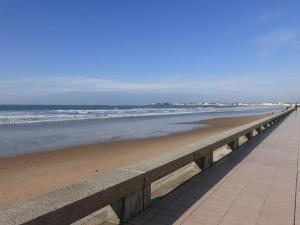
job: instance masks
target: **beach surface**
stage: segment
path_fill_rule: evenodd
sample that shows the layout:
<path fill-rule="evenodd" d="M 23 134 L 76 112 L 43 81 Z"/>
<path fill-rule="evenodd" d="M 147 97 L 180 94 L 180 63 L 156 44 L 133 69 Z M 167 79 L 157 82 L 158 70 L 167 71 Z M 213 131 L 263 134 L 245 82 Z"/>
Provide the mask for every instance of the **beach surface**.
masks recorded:
<path fill-rule="evenodd" d="M 176 149 L 183 146 L 212 136 L 233 128 L 261 119 L 270 115 L 270 114 L 258 115 L 220 118 L 197 121 L 194 123 L 198 124 L 203 124 L 208 126 L 183 132 L 175 133 L 164 136 L 147 138 L 126 140 L 96 143 L 98 144 L 81 145 L 69 148 L 31 154 L 16 156 L 0 159 L 0 178 L 1 182 L 0 189 L 0 207 L 34 197 L 71 184 L 82 181 L 90 177 L 95 176 L 138 161 L 147 159 Z"/>

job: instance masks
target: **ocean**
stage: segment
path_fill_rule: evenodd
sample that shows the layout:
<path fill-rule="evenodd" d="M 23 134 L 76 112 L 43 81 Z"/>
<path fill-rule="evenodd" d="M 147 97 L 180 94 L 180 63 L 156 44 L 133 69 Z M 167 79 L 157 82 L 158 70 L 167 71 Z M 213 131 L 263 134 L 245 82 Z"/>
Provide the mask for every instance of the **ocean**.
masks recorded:
<path fill-rule="evenodd" d="M 170 133 L 184 131 L 205 125 L 185 124 L 179 124 L 183 122 L 189 122 L 212 118 L 234 116 L 260 114 L 274 112 L 278 112 L 282 110 L 283 106 L 263 106 L 259 105 L 255 106 L 223 105 L 175 105 L 160 105 L 134 106 L 90 106 L 78 105 L 74 106 L 70 105 L 0 105 L 0 158 L 17 155 L 68 147 L 76 145 L 94 143 L 103 141 L 120 140 L 124 139 L 149 137 L 165 135 Z"/>

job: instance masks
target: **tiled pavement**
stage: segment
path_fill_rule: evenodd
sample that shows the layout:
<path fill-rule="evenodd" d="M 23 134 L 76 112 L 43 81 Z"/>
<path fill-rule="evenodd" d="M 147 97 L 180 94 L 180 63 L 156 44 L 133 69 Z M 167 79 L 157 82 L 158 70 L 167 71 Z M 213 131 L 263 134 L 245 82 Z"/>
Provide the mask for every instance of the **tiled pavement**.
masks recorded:
<path fill-rule="evenodd" d="M 169 225 L 173 224 L 196 225 L 300 225 L 300 189 L 300 182 L 297 178 L 298 176 L 299 152 L 300 130 L 300 112 L 294 112 L 279 124 L 267 130 L 255 138 L 235 152 L 217 163 L 214 166 L 200 174 L 154 205 L 139 216 L 127 223 L 131 225 Z"/>

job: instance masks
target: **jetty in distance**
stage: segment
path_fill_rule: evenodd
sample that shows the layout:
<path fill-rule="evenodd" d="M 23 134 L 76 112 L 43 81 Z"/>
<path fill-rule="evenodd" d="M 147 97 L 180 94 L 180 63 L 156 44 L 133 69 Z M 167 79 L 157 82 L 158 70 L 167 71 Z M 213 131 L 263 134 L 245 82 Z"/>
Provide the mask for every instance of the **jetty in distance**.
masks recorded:
<path fill-rule="evenodd" d="M 23 224 L 30 225 L 47 224 L 51 225 L 80 224 L 126 224 L 130 225 L 155 224 L 205 224 L 209 225 L 216 224 L 226 225 L 231 224 L 280 224 L 285 225 L 300 224 L 298 172 L 300 133 L 300 115 L 296 105 L 292 105 L 281 112 L 230 130 L 212 137 L 153 158 L 130 165 L 51 192 L 25 201 L 0 208 L 0 224 L 11 225 Z M 215 153 L 224 148 L 230 149 L 227 154 L 217 158 Z M 192 175 L 188 171 L 194 168 Z M 154 193 L 165 193 L 160 196 Z"/>

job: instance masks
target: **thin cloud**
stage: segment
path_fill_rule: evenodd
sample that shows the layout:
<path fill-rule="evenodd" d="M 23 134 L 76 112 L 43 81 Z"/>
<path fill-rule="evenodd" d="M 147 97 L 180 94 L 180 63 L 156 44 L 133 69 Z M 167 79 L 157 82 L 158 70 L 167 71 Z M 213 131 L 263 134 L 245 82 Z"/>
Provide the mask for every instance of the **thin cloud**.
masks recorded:
<path fill-rule="evenodd" d="M 88 91 L 99 92 L 125 91 L 138 92 L 172 91 L 183 92 L 197 92 L 201 91 L 210 92 L 228 90 L 233 90 L 251 82 L 252 79 L 240 77 L 231 77 L 215 79 L 211 79 L 208 77 L 188 79 L 184 77 L 180 78 L 164 79 L 159 82 L 125 82 L 109 80 L 99 78 L 79 77 L 53 77 L 51 78 L 27 78 L 2 81 L 0 85 L 1 92 L 10 92 L 10 90 L 14 90 L 14 92 L 33 93 L 54 93 L 75 91 L 78 92 L 84 92 Z"/>
<path fill-rule="evenodd" d="M 124 82 L 91 77 L 69 77 L 35 78 L 30 78 L 3 80 L 0 84 L 0 103 L 6 103 L 47 104 L 69 104 L 73 103 L 88 104 L 123 104 L 126 102 L 128 104 L 169 100 L 176 101 L 187 101 L 203 99 L 210 99 L 232 101 L 251 101 L 248 99 L 260 99 L 263 95 L 267 99 L 290 99 L 300 95 L 299 89 L 297 85 L 300 81 L 299 73 L 295 73 L 286 74 L 252 74 L 236 75 L 217 77 L 201 76 L 188 78 L 184 76 L 170 79 L 164 79 L 159 82 Z M 274 98 L 274 90 L 277 94 Z"/>
<path fill-rule="evenodd" d="M 273 10 L 275 11 L 267 11 L 262 13 L 257 16 L 257 21 L 262 22 L 271 22 L 276 21 L 283 18 L 286 14 L 285 12 L 281 11 L 277 11 Z"/>
<path fill-rule="evenodd" d="M 259 43 L 271 45 L 279 45 L 295 40 L 297 36 L 297 32 L 293 30 L 290 30 L 286 31 L 278 31 L 270 33 L 258 38 L 257 41 Z"/>
<path fill-rule="evenodd" d="M 296 80 L 300 82 L 300 76 L 297 74 L 292 74 L 288 76 L 287 74 L 273 74 L 269 75 L 263 74 L 247 74 L 245 75 L 238 75 L 224 76 L 216 78 L 211 78 L 208 76 L 189 77 L 188 80 L 185 76 L 171 79 L 164 79 L 159 82 L 125 82 L 89 77 L 62 77 L 40 78 L 28 77 L 28 78 L 5 80 L 0 83 L 0 89 L 3 94 L 12 92 L 15 93 L 57 93 L 74 91 L 79 92 L 88 92 L 86 91 L 99 92 L 124 91 L 139 92 L 171 91 L 180 92 L 206 92 L 241 91 L 249 89 L 253 89 L 261 87 L 265 89 L 268 85 L 271 78 L 273 88 L 275 84 L 282 85 L 282 82 L 294 84 Z"/>
<path fill-rule="evenodd" d="M 286 46 L 297 44 L 299 42 L 298 37 L 299 39 L 299 33 L 295 30 L 281 30 L 269 33 L 257 38 L 255 41 L 259 49 L 259 55 L 265 56 L 270 54 L 271 53 L 275 50 L 283 47 Z"/>

